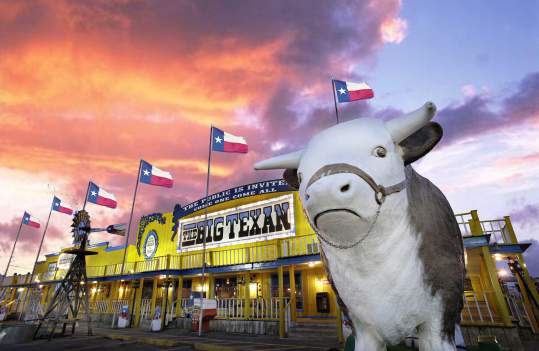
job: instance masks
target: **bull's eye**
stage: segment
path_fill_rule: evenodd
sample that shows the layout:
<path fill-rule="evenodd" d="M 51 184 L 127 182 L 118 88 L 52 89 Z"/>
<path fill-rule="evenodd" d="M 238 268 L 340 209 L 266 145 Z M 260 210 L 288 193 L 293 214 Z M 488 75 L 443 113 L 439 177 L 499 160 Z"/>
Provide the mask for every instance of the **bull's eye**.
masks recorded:
<path fill-rule="evenodd" d="M 381 158 L 385 157 L 387 153 L 387 151 L 384 147 L 380 146 L 378 146 L 373 150 L 374 155 Z"/>

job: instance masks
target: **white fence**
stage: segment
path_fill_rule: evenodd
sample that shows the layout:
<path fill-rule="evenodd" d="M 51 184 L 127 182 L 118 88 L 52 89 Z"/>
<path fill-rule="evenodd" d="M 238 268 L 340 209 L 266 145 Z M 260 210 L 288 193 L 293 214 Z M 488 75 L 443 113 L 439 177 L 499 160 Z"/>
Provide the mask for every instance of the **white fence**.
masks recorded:
<path fill-rule="evenodd" d="M 233 298 L 217 299 L 217 318 L 226 319 L 242 319 L 246 318 L 251 319 L 266 319 L 279 320 L 279 298 L 275 297 L 266 299 L 262 298 L 250 299 Z M 246 301 L 248 301 L 250 309 L 249 316 L 246 316 Z M 289 304 L 289 298 L 285 298 L 285 304 Z"/>
<path fill-rule="evenodd" d="M 480 322 L 482 323 L 487 322 L 494 323 L 495 319 L 488 301 L 487 297 L 485 293 L 481 294 L 479 299 L 477 293 L 469 293 L 464 296 L 464 307 L 461 313 L 461 320 L 465 322 Z"/>

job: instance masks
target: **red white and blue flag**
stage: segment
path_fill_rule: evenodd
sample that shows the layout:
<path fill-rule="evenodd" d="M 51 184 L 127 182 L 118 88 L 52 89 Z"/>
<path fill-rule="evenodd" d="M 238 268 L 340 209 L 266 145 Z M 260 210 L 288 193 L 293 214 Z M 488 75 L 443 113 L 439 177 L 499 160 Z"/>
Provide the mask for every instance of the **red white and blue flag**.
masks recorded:
<path fill-rule="evenodd" d="M 147 184 L 166 187 L 173 187 L 173 179 L 171 174 L 158 168 L 143 160 L 142 161 L 140 177 L 140 182 Z"/>
<path fill-rule="evenodd" d="M 243 153 L 248 153 L 248 146 L 246 141 L 244 137 L 232 135 L 232 134 L 225 132 L 215 127 L 212 127 L 212 150 L 220 152 Z"/>
<path fill-rule="evenodd" d="M 55 196 L 53 200 L 52 206 L 53 210 L 66 214 L 70 215 L 73 214 L 73 208 L 62 201 L 62 200 Z"/>
<path fill-rule="evenodd" d="M 371 87 L 364 82 L 358 83 L 349 82 L 337 80 L 333 80 L 336 94 L 339 103 L 355 101 L 358 100 L 369 99 L 374 97 L 374 93 Z"/>
<path fill-rule="evenodd" d="M 91 181 L 89 184 L 89 189 L 87 201 L 98 205 L 105 206 L 111 208 L 117 208 L 117 202 L 115 197 L 113 194 L 106 191 L 98 186 Z"/>
<path fill-rule="evenodd" d="M 30 215 L 29 213 L 25 212 L 24 211 L 23 220 L 23 224 L 27 225 L 34 228 L 40 228 L 40 224 L 38 219 Z"/>

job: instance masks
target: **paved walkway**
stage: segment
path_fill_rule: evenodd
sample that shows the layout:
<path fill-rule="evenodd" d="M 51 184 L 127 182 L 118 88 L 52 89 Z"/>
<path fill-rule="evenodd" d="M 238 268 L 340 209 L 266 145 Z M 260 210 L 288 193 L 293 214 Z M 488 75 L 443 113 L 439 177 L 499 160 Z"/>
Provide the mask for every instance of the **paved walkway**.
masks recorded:
<path fill-rule="evenodd" d="M 195 334 L 178 329 L 167 329 L 159 333 L 155 333 L 138 329 L 95 329 L 95 334 L 101 336 L 111 339 L 127 341 L 135 341 L 151 345 L 160 346 L 167 349 L 182 346 L 190 346 L 194 349 L 212 351 L 212 350 L 233 351 L 253 350 L 268 351 L 277 351 L 281 350 L 294 351 L 317 351 L 338 350 L 341 348 L 336 338 L 321 337 L 301 338 L 288 338 L 282 339 L 272 336 L 252 336 L 218 333 L 214 332 L 206 334 L 200 337 Z"/>

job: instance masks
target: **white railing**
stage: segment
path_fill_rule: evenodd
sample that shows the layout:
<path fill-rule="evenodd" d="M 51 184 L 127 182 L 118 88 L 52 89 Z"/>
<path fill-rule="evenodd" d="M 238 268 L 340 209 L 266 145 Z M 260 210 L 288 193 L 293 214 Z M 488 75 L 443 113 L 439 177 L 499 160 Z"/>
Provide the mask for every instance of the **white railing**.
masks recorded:
<path fill-rule="evenodd" d="M 463 213 L 461 214 L 456 214 L 455 217 L 459 226 L 460 231 L 462 236 L 471 236 L 472 234 L 469 222 L 472 218 L 471 213 Z"/>
<path fill-rule="evenodd" d="M 246 318 L 251 319 L 264 319 L 279 320 L 279 298 L 275 297 L 266 299 L 262 298 L 249 299 L 233 298 L 217 299 L 217 318 L 226 319 L 242 319 Z M 246 316 L 245 311 L 247 310 L 245 305 L 248 300 L 250 313 Z M 284 303 L 289 305 L 289 298 L 285 298 Z"/>
<path fill-rule="evenodd" d="M 97 301 L 91 301 L 90 304 L 90 312 L 93 313 L 97 313 L 101 314 L 108 313 L 109 309 L 109 301 L 105 300 L 99 300 Z"/>
<path fill-rule="evenodd" d="M 167 304 L 166 312 L 165 325 L 166 327 L 170 321 L 171 322 L 174 319 L 176 311 L 177 302 L 176 301 L 173 301 L 169 304 Z"/>
<path fill-rule="evenodd" d="M 141 320 L 150 319 L 151 319 L 150 313 L 151 311 L 151 299 L 143 299 L 141 303 L 140 313 L 141 319 Z"/>
<path fill-rule="evenodd" d="M 528 313 L 523 304 L 522 298 L 511 293 L 506 296 L 506 297 L 509 308 L 514 321 L 515 321 L 521 326 L 530 326 Z"/>
<path fill-rule="evenodd" d="M 495 220 L 491 220 L 481 221 L 481 226 L 485 235 L 490 234 L 490 243 L 505 243 L 510 244 L 511 242 L 509 235 L 507 231 L 505 220 L 501 219 L 497 219 Z"/>
<path fill-rule="evenodd" d="M 468 293 L 463 297 L 464 303 L 464 307 L 461 313 L 461 321 L 468 322 L 493 323 L 495 322 L 491 307 L 488 301 L 486 294 L 484 292 L 479 296 L 482 298 L 478 298 L 478 294 L 474 293 Z"/>
<path fill-rule="evenodd" d="M 217 318 L 230 319 L 239 319 L 244 317 L 244 304 L 245 300 L 237 298 L 226 298 L 224 299 L 217 299 Z"/>
<path fill-rule="evenodd" d="M 129 306 L 129 301 L 127 300 L 114 300 L 112 301 L 111 302 L 111 312 L 117 314 L 119 314 L 121 311 L 122 307 L 126 305 Z"/>

